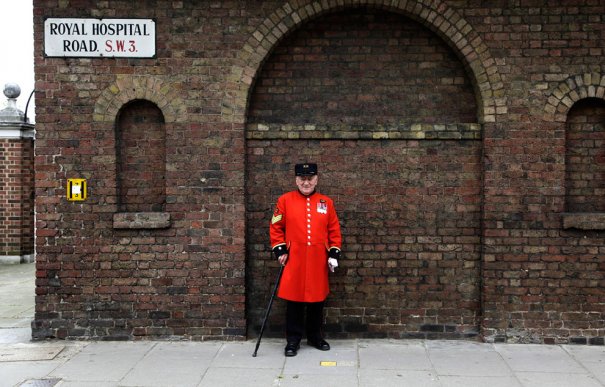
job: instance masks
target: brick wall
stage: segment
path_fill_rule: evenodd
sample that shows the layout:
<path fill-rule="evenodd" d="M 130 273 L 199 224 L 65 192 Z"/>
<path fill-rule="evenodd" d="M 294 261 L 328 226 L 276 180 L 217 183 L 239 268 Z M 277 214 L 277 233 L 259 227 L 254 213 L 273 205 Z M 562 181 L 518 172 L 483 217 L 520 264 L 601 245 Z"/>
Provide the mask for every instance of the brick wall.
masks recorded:
<path fill-rule="evenodd" d="M 326 328 L 331 335 L 375 337 L 459 337 L 476 335 L 479 315 L 480 253 L 480 141 L 364 141 L 304 140 L 292 141 L 274 140 L 270 141 L 249 141 L 248 146 L 248 236 L 249 246 L 247 275 L 251 278 L 248 289 L 251 318 L 248 324 L 257 325 L 262 318 L 267 298 L 277 270 L 274 260 L 268 253 L 266 230 L 278 194 L 294 188 L 293 165 L 306 159 L 318 162 L 320 166 L 320 191 L 332 197 L 335 201 L 344 236 L 343 257 L 339 270 L 331 276 L 332 294 L 329 298 Z M 273 315 L 276 332 L 281 328 L 283 314 L 278 312 Z"/>
<path fill-rule="evenodd" d="M 604 2 L 561 2 L 550 7 L 535 7 L 531 4 L 517 8 L 467 8 L 461 11 L 466 19 L 485 40 L 498 65 L 507 99 L 507 113 L 495 124 L 484 125 L 484 194 L 483 321 L 482 332 L 486 340 L 525 342 L 569 342 L 603 344 L 603 325 L 605 293 L 600 288 L 605 278 L 602 264 L 604 235 L 601 221 L 601 230 L 591 230 L 577 222 L 570 228 L 564 227 L 566 193 L 565 164 L 567 123 L 573 121 L 572 107 L 582 105 L 584 99 L 604 95 L 601 85 L 603 70 L 599 59 L 603 51 L 602 29 Z"/>
<path fill-rule="evenodd" d="M 33 186 L 34 182 L 33 161 L 33 140 L 28 138 L 0 139 L 0 257 L 19 257 L 23 259 L 33 253 Z"/>
<path fill-rule="evenodd" d="M 605 314 L 604 271 L 605 215 L 565 203 L 586 194 L 568 188 L 586 178 L 592 211 L 601 211 L 599 174 L 605 70 L 602 64 L 605 3 L 601 1 L 507 4 L 466 1 L 303 1 L 213 2 L 152 1 L 148 3 L 35 0 L 37 134 L 36 147 L 37 272 L 35 337 L 92 337 L 120 339 L 169 337 L 234 339 L 254 335 L 278 266 L 269 258 L 268 217 L 278 195 L 292 187 L 291 164 L 311 157 L 321 165 L 321 190 L 335 198 L 345 235 L 343 267 L 334 275 L 326 318 L 328 335 L 342 337 L 479 337 L 490 341 L 603 343 Z M 158 107 L 165 120 L 165 205 L 159 213 L 164 221 L 135 223 L 137 212 L 115 221 L 119 205 L 115 128 L 119 110 L 134 100 L 147 100 Z M 43 57 L 43 17 L 128 17 L 157 18 L 157 59 L 73 59 Z M 77 204 L 65 202 L 64 182 L 69 176 L 89 179 L 89 200 Z M 573 168 L 572 147 L 591 154 Z M 282 324 L 278 302 L 271 329 L 276 335 Z"/>

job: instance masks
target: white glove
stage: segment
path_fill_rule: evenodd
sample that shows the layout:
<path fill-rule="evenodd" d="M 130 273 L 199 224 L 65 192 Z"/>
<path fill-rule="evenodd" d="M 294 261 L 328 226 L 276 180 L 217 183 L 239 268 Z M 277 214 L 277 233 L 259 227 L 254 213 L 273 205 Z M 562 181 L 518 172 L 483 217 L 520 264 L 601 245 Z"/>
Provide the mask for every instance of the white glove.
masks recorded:
<path fill-rule="evenodd" d="M 338 268 L 338 261 L 334 258 L 329 258 L 328 260 L 328 264 L 330 272 L 334 272 L 334 270 L 337 266 Z"/>

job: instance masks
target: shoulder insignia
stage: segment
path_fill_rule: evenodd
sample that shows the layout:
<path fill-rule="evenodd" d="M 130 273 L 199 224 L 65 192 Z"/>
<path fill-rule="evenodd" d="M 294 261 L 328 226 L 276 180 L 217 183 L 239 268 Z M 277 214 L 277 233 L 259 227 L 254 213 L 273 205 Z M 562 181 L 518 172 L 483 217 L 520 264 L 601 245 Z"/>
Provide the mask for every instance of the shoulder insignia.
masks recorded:
<path fill-rule="evenodd" d="M 273 224 L 274 224 L 282 220 L 282 214 L 278 214 L 280 215 L 273 215 L 271 222 Z"/>

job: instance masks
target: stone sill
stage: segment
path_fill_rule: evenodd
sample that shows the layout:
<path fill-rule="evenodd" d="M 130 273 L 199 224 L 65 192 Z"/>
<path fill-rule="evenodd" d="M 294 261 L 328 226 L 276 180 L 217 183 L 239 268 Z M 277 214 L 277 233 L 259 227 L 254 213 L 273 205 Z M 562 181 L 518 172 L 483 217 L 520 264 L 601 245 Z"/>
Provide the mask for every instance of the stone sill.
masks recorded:
<path fill-rule="evenodd" d="M 158 229 L 169 228 L 171 224 L 170 219 L 170 213 L 160 212 L 126 212 L 122 213 L 114 213 L 113 218 L 113 229 Z"/>
<path fill-rule="evenodd" d="M 605 213 L 563 213 L 562 216 L 564 229 L 596 230 L 605 230 Z"/>
<path fill-rule="evenodd" d="M 390 139 L 395 140 L 481 140 L 481 125 L 476 123 L 430 124 L 374 125 L 358 125 L 330 124 L 326 125 L 308 124 L 295 125 L 289 124 L 267 124 L 256 123 L 246 125 L 246 138 L 253 140 L 292 139 L 332 139 L 345 140 L 349 139 L 374 140 Z"/>

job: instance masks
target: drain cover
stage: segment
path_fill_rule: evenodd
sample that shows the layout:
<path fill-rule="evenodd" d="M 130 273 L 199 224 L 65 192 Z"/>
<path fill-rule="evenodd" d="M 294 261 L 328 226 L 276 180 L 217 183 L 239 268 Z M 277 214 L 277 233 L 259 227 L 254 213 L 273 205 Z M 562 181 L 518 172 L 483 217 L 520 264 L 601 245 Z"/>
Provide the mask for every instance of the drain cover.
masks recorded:
<path fill-rule="evenodd" d="M 62 380 L 60 379 L 34 379 L 26 381 L 19 386 L 21 387 L 52 387 L 54 386 Z"/>

